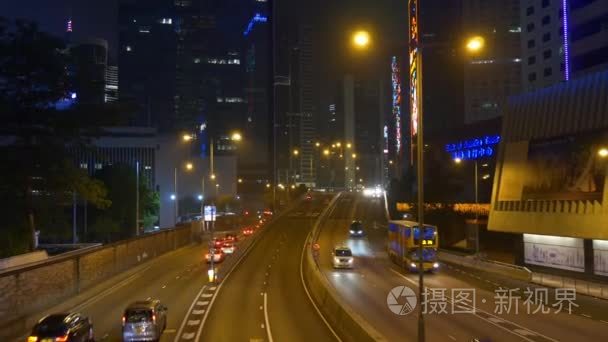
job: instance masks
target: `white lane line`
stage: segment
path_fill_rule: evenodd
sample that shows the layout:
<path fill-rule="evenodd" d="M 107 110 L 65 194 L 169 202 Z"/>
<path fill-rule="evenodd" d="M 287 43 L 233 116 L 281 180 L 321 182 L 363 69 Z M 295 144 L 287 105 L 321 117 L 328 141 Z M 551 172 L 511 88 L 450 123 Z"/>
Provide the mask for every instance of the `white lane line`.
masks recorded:
<path fill-rule="evenodd" d="M 447 336 L 454 341 L 456 341 L 456 338 L 451 335 L 448 334 Z"/>
<path fill-rule="evenodd" d="M 332 333 L 338 342 L 342 342 L 342 341 L 321 312 L 316 304 L 312 298 L 303 278 L 303 267 L 302 267 L 304 260 L 304 255 L 308 241 L 311 239 L 312 229 L 307 236 L 305 240 L 304 245 L 302 249 L 300 261 L 300 277 L 302 285 L 310 301 L 318 314 Z M 329 214 L 330 216 L 336 206 L 334 204 Z"/>
<path fill-rule="evenodd" d="M 194 306 L 202 302 L 197 302 L 197 300 L 202 293 L 206 289 L 207 285 L 204 285 L 199 292 L 195 298 L 192 302 L 182 321 L 182 322 L 174 340 L 174 342 L 180 341 L 179 340 L 180 336 L 184 339 L 190 339 L 194 338 L 195 334 L 193 333 L 186 333 L 182 334 L 184 328 L 186 324 L 186 320 L 188 317 L 191 311 L 193 310 Z"/>
<path fill-rule="evenodd" d="M 176 332 L 176 329 L 166 329 L 162 332 L 165 334 L 171 334 Z"/>
<path fill-rule="evenodd" d="M 193 310 L 192 313 L 194 315 L 200 315 L 204 314 L 205 310 L 203 309 L 201 310 Z"/>
<path fill-rule="evenodd" d="M 188 320 L 187 325 L 190 326 L 195 326 L 199 324 L 200 322 L 200 320 Z"/>
<path fill-rule="evenodd" d="M 217 287 L 216 286 L 213 286 L 208 288 L 210 291 L 215 291 Z"/>
<path fill-rule="evenodd" d="M 194 338 L 195 334 L 196 333 L 184 333 L 183 335 L 182 333 L 182 338 L 188 340 L 190 340 Z M 178 339 L 178 337 L 176 337 L 176 342 Z"/>
<path fill-rule="evenodd" d="M 539 336 L 553 342 L 559 342 L 554 339 L 540 333 L 527 328 L 516 323 L 508 320 L 499 318 L 485 311 L 478 308 L 473 308 L 477 312 L 481 312 L 489 316 L 489 318 L 483 317 L 476 313 L 475 312 L 474 316 L 504 330 L 521 338 L 525 340 L 530 342 L 534 342 L 533 340 L 526 338 L 527 335 L 532 334 L 535 336 Z M 516 332 L 518 331 L 511 330 L 495 322 L 499 322 L 497 321 L 506 322 L 520 329 L 514 329 L 517 330 L 523 330 L 527 332 L 524 334 Z M 398 272 L 393 269 L 390 269 L 392 272 L 411 283 L 415 286 L 419 286 L 417 282 L 410 279 Z"/>
<path fill-rule="evenodd" d="M 592 318 L 593 317 L 587 314 L 582 314 L 580 315 L 588 318 Z"/>
<path fill-rule="evenodd" d="M 269 320 L 268 316 L 267 301 L 267 293 L 264 293 L 264 312 L 265 322 L 268 339 L 269 342 L 273 342 L 272 334 L 271 332 Z"/>
<path fill-rule="evenodd" d="M 209 302 L 207 301 L 197 301 L 196 304 L 198 306 L 204 306 L 209 304 Z"/>
<path fill-rule="evenodd" d="M 602 320 L 599 321 L 606 324 L 608 324 L 608 321 Z"/>
<path fill-rule="evenodd" d="M 491 283 L 491 281 L 486 279 L 487 280 L 483 280 L 486 281 L 484 282 Z"/>
<path fill-rule="evenodd" d="M 162 289 L 165 289 L 166 287 L 166 285 L 164 285 L 163 284 Z"/>
<path fill-rule="evenodd" d="M 214 294 L 204 293 L 201 295 L 201 298 L 211 298 L 213 295 Z"/>

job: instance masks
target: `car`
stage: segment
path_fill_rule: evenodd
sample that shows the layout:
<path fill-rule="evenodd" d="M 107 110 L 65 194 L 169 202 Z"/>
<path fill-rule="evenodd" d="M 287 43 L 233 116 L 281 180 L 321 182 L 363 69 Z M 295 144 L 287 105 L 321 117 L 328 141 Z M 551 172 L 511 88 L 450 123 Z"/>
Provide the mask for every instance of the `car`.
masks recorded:
<path fill-rule="evenodd" d="M 243 230 L 242 232 L 244 236 L 249 236 L 253 234 L 254 230 L 252 228 L 248 227 L 244 229 Z"/>
<path fill-rule="evenodd" d="M 221 248 L 223 245 L 225 241 L 223 238 L 215 238 L 212 240 L 212 244 L 214 248 Z"/>
<path fill-rule="evenodd" d="M 353 268 L 354 259 L 352 252 L 350 248 L 345 246 L 338 246 L 333 249 L 332 255 L 332 263 L 334 268 Z"/>
<path fill-rule="evenodd" d="M 364 231 L 362 222 L 357 220 L 352 222 L 349 228 L 349 233 L 350 237 L 362 237 L 365 235 L 365 231 Z"/>
<path fill-rule="evenodd" d="M 221 248 L 221 251 L 225 254 L 233 254 L 236 248 L 235 244 L 232 242 L 225 242 Z"/>
<path fill-rule="evenodd" d="M 305 200 L 310 201 L 314 198 L 313 197 L 312 194 L 308 193 L 305 195 Z"/>
<path fill-rule="evenodd" d="M 237 242 L 238 240 L 238 238 L 236 234 L 230 233 L 226 233 L 225 235 L 224 242 Z"/>
<path fill-rule="evenodd" d="M 137 301 L 128 305 L 124 312 L 122 319 L 122 327 L 123 341 L 159 341 L 162 334 L 166 327 L 167 321 L 167 307 L 161 303 L 159 299 L 150 299 L 152 300 Z"/>
<path fill-rule="evenodd" d="M 74 341 L 81 342 L 90 342 L 94 341 L 93 325 L 90 319 L 79 313 L 58 313 L 45 316 L 36 323 L 27 339 L 28 342 L 53 342 L 57 341 L 62 342 L 70 342 Z"/>
<path fill-rule="evenodd" d="M 225 258 L 225 254 L 222 250 L 221 247 L 219 248 L 215 248 L 210 250 L 205 256 L 206 262 L 210 264 L 212 256 L 213 254 L 213 262 L 216 263 L 221 263 Z"/>

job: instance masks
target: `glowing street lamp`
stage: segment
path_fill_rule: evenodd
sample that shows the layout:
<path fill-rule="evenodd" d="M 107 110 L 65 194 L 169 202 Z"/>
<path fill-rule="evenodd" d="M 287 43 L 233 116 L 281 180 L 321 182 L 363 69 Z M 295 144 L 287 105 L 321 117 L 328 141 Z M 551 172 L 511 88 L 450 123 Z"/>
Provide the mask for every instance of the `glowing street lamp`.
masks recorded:
<path fill-rule="evenodd" d="M 188 142 L 192 140 L 193 138 L 193 136 L 189 134 L 185 134 L 182 136 L 182 140 L 185 142 Z"/>
<path fill-rule="evenodd" d="M 266 188 L 270 188 L 271 187 L 270 183 L 267 183 L 266 186 Z"/>
<path fill-rule="evenodd" d="M 315 145 L 316 147 L 320 147 L 321 143 L 320 145 L 320 142 L 316 142 Z"/>
<path fill-rule="evenodd" d="M 356 159 L 357 158 L 357 154 L 353 153 L 352 156 L 353 159 Z"/>
<path fill-rule="evenodd" d="M 457 164 L 460 164 L 462 161 L 462 159 L 457 157 L 458 158 L 454 158 L 454 162 Z"/>
<path fill-rule="evenodd" d="M 241 178 L 239 178 L 238 181 L 238 183 L 243 183 L 243 179 Z"/>
<path fill-rule="evenodd" d="M 608 157 L 608 148 L 600 148 L 598 151 L 598 156 L 602 158 L 604 158 Z"/>
<path fill-rule="evenodd" d="M 238 142 L 242 140 L 242 135 L 238 132 L 233 132 L 231 136 L 231 140 L 234 141 Z"/>
<path fill-rule="evenodd" d="M 469 39 L 466 44 L 466 48 L 471 52 L 478 52 L 483 49 L 485 44 L 485 40 L 483 37 L 479 36 L 474 36 Z"/>
<path fill-rule="evenodd" d="M 190 171 L 193 169 L 193 164 L 191 162 L 187 162 L 189 163 L 186 163 L 186 168 L 189 172 Z"/>
<path fill-rule="evenodd" d="M 352 42 L 354 46 L 361 49 L 366 48 L 369 46 L 371 40 L 370 35 L 367 31 L 363 30 L 362 30 L 355 32 L 352 37 Z"/>
<path fill-rule="evenodd" d="M 216 175 L 215 174 L 211 174 L 210 177 L 211 180 L 215 180 L 216 179 Z"/>
<path fill-rule="evenodd" d="M 325 156 L 329 156 L 330 152 L 329 149 L 325 149 L 323 152 L 323 153 Z"/>
<path fill-rule="evenodd" d="M 298 149 L 294 149 L 293 151 L 293 155 L 296 156 L 300 155 L 299 154 L 299 150 Z"/>
<path fill-rule="evenodd" d="M 349 149 L 353 146 L 352 145 L 351 143 L 347 143 L 346 146 L 347 149 Z"/>

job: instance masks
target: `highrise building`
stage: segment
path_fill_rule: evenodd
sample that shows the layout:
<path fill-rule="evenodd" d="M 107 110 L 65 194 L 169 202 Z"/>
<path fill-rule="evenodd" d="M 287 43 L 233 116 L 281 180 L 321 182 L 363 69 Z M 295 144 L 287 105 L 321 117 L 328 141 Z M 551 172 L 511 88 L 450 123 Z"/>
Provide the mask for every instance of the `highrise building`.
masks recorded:
<path fill-rule="evenodd" d="M 521 29 L 520 20 L 520 0 L 498 0 L 494 1 L 476 0 L 463 0 L 463 31 L 466 36 L 478 35 L 484 37 L 485 45 L 481 51 L 473 54 L 467 53 L 464 69 L 464 88 L 465 108 L 464 117 L 467 124 L 500 116 L 505 103 L 508 96 L 519 93 L 521 88 L 521 65 L 520 40 Z"/>
<path fill-rule="evenodd" d="M 522 26 L 521 48 L 522 52 L 522 82 L 524 91 L 530 91 L 548 86 L 593 72 L 604 69 L 608 66 L 608 31 L 602 28 L 608 23 L 608 3 L 599 0 L 583 1 L 555 0 L 522 0 L 520 14 Z"/>
<path fill-rule="evenodd" d="M 77 94 L 78 101 L 83 104 L 101 104 L 105 102 L 105 84 L 108 49 L 108 45 L 107 41 L 102 39 L 91 38 L 85 39 L 73 44 L 69 48 L 69 52 L 71 59 L 69 70 L 72 79 L 74 92 Z"/>
<path fill-rule="evenodd" d="M 118 66 L 107 66 L 106 70 L 105 81 L 105 103 L 113 102 L 117 101 L 119 96 L 119 81 Z"/>

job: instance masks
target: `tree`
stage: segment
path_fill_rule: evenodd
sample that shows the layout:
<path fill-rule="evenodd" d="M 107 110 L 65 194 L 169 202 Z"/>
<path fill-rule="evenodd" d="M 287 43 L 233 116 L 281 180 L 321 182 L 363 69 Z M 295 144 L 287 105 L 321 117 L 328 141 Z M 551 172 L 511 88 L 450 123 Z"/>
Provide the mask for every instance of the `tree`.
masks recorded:
<path fill-rule="evenodd" d="M 4 205 L 10 202 L 13 206 L 16 219 L 9 223 L 21 227 L 23 232 L 27 232 L 28 250 L 35 248 L 36 216 L 42 204 L 53 198 L 59 203 L 76 192 L 79 196 L 100 209 L 109 206 L 103 184 L 87 176 L 86 172 L 77 168 L 69 152 L 71 148 L 87 146 L 90 138 L 99 135 L 100 127 L 114 119 L 116 111 L 108 111 L 96 106 L 75 106 L 67 110 L 58 110 L 55 105 L 61 100 L 68 98 L 69 80 L 67 73 L 67 58 L 63 41 L 38 30 L 36 24 L 20 21 L 12 24 L 0 19 L 0 117 L 4 134 L 12 139 L 11 144 L 1 150 L 3 163 L 0 167 L 0 175 L 3 180 L 0 189 Z"/>

